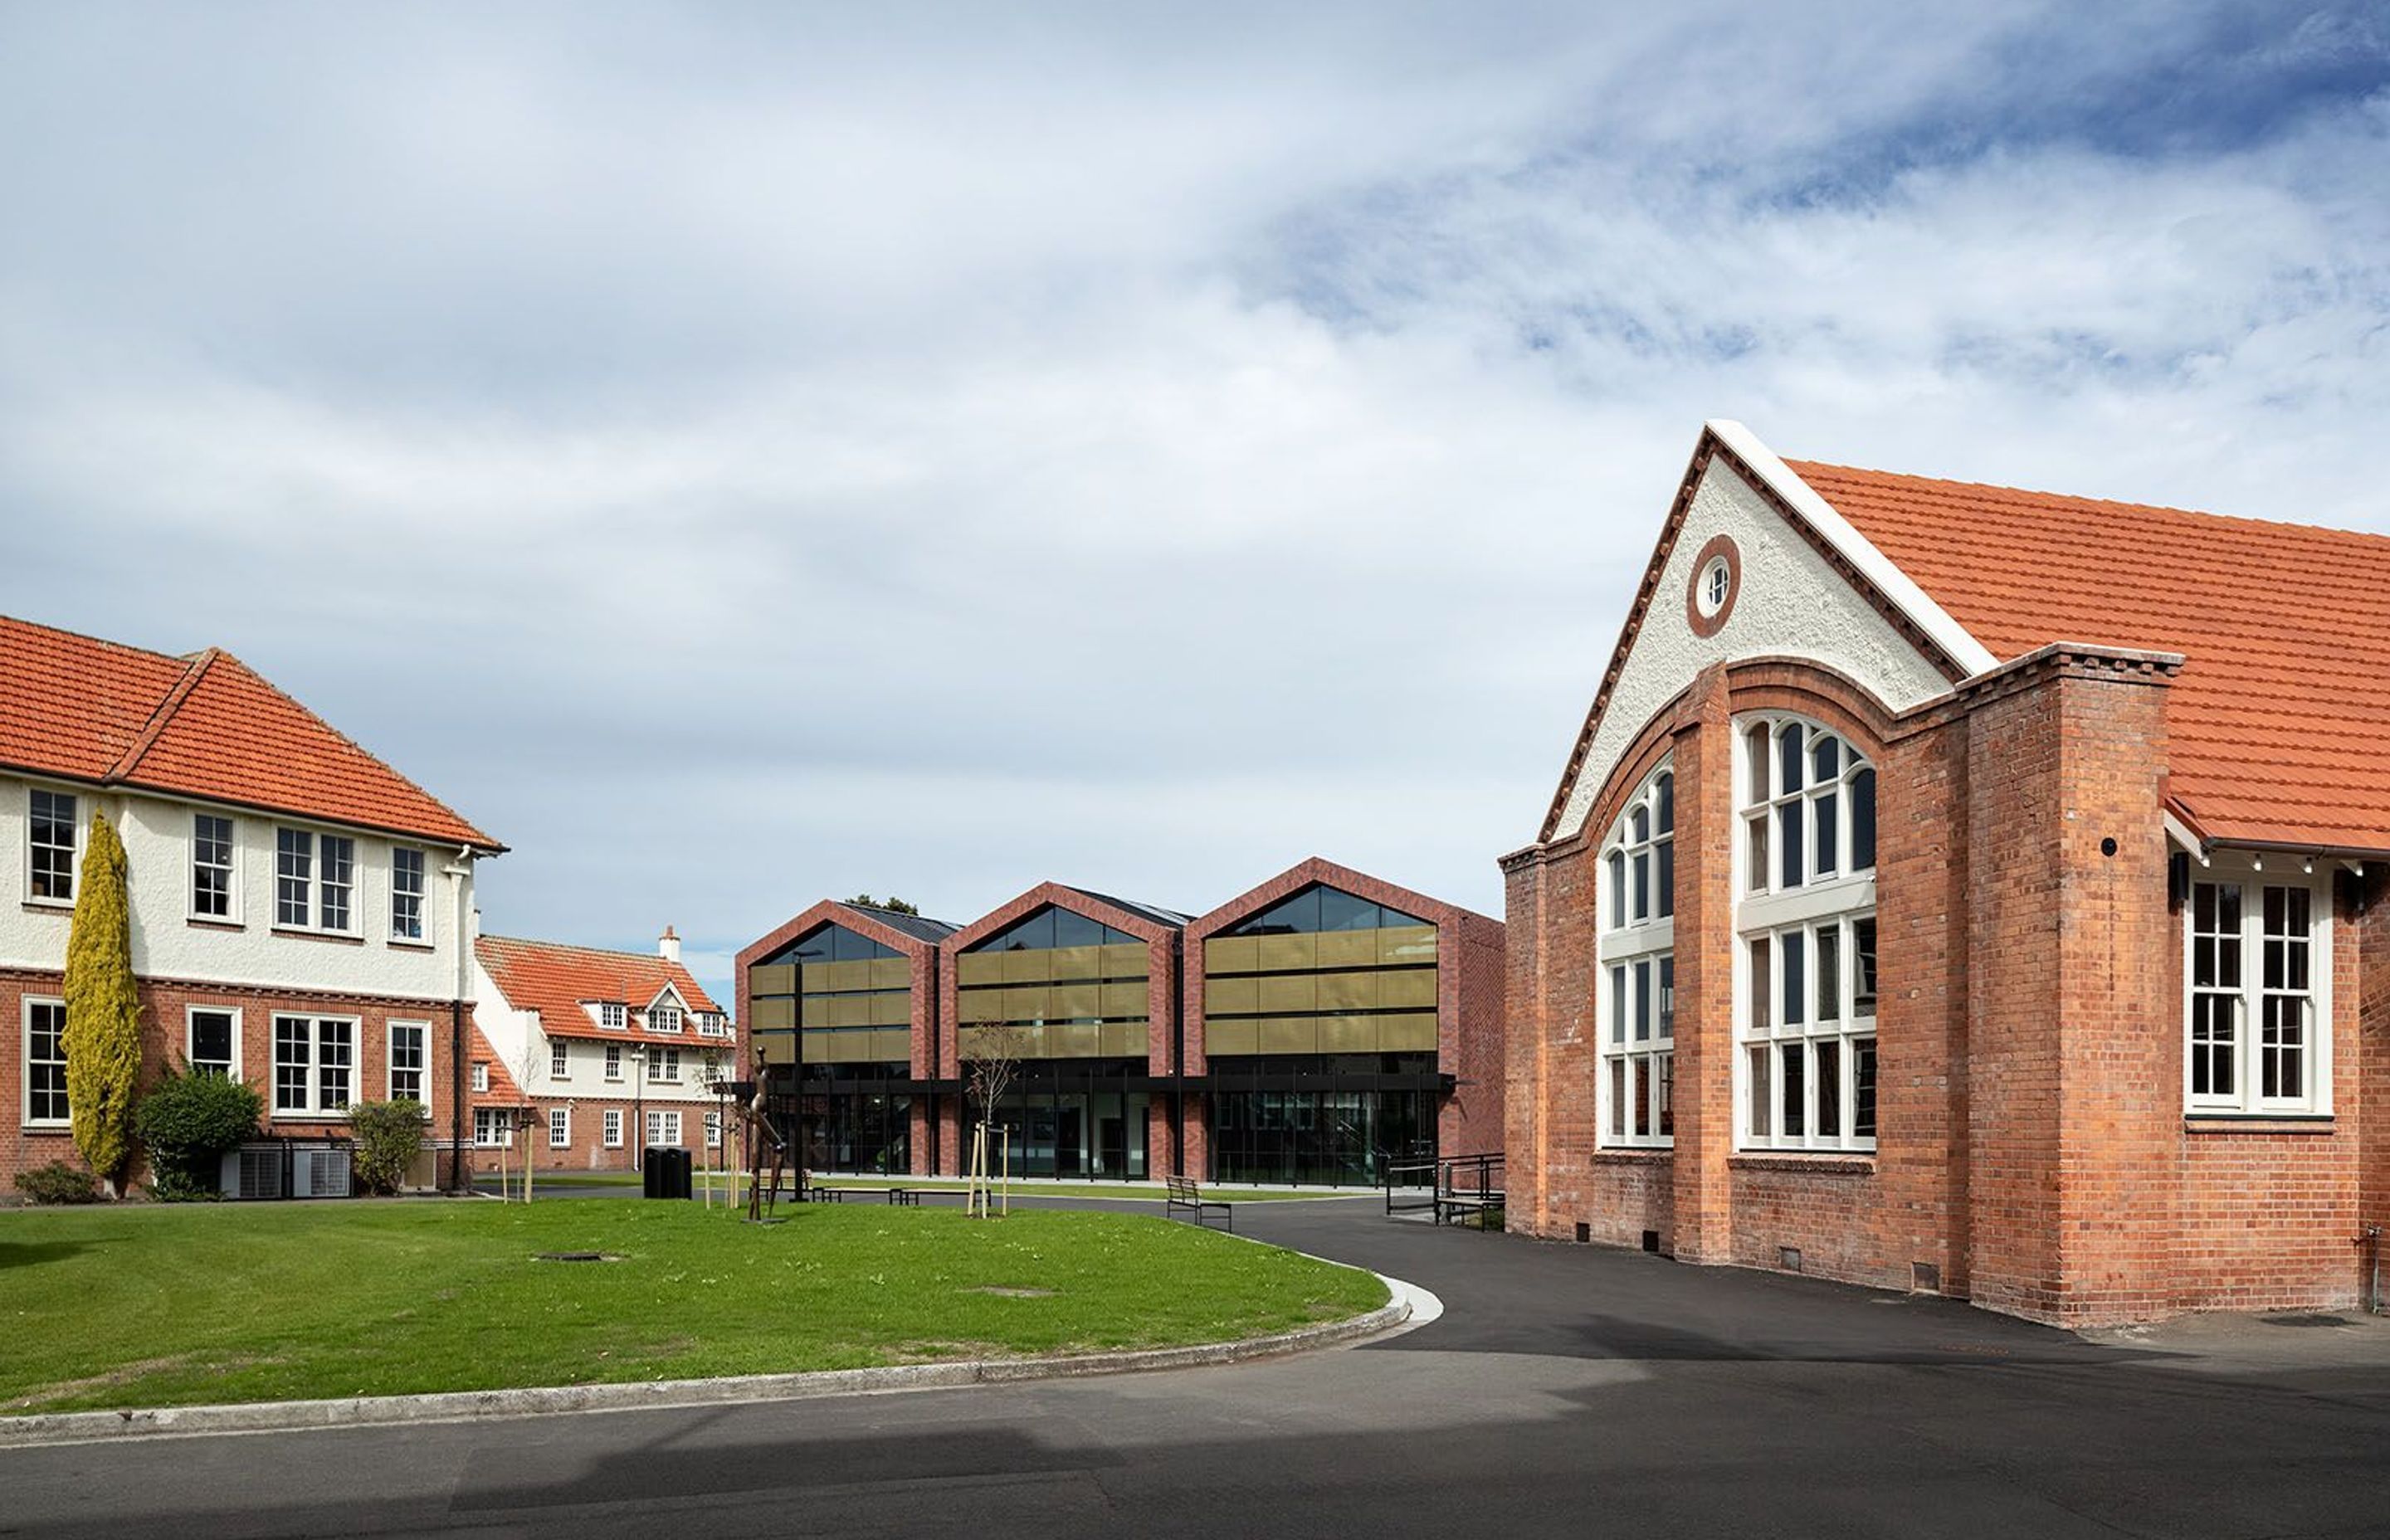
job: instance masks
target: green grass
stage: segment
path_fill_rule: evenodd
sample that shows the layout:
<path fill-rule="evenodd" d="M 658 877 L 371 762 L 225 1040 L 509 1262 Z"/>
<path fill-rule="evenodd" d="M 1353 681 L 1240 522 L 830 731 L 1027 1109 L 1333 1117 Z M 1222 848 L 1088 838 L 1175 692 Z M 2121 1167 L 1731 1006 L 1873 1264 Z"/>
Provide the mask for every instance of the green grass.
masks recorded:
<path fill-rule="evenodd" d="M 0 1213 L 0 1410 L 14 1413 L 688 1378 L 1170 1345 L 1235 1339 L 1356 1314 L 1384 1303 L 1384 1288 L 1368 1274 L 1144 1215 L 1022 1210 L 996 1222 L 968 1220 L 957 1207 L 911 1209 L 854 1204 L 786 1207 L 787 1223 L 759 1227 L 693 1204 L 591 1199 L 532 1206 L 422 1200 L 335 1204 L 149 1206 Z M 622 1261 L 573 1264 L 533 1260 L 543 1251 L 605 1251 Z"/>
<path fill-rule="evenodd" d="M 1165 1194 L 1159 1183 L 1087 1184 L 1044 1181 L 1033 1184 L 1016 1183 L 1011 1189 L 1013 1197 L 1060 1197 L 1163 1200 Z M 816 1177 L 817 1186 L 875 1193 L 898 1185 L 932 1191 L 964 1191 L 962 1178 L 927 1178 L 840 1175 Z M 562 1172 L 535 1174 L 533 1189 L 535 1200 L 544 1187 L 637 1187 L 643 1179 L 636 1173 Z M 1217 1192 L 1237 1202 L 1315 1200 L 1350 1195 L 1333 1192 L 1295 1188 L 1247 1189 L 1204 1184 L 1206 1197 Z M 495 1174 L 477 1174 L 477 1186 L 493 1193 L 497 1189 Z M 520 1172 L 508 1174 L 507 1190 L 519 1196 L 521 1185 Z M 739 1173 L 739 1193 L 745 1192 L 745 1174 Z M 696 1184 L 701 1194 L 704 1179 L 700 1174 Z M 716 1176 L 717 1197 L 722 1190 Z"/>

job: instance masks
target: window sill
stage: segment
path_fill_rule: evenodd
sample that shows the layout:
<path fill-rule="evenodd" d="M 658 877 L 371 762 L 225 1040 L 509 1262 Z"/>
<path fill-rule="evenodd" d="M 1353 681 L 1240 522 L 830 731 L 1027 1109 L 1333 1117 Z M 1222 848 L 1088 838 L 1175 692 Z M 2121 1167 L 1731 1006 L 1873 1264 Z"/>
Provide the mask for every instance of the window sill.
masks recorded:
<path fill-rule="evenodd" d="M 238 932 L 245 931 L 247 928 L 243 921 L 213 917 L 186 916 L 186 928 L 215 931 Z"/>
<path fill-rule="evenodd" d="M 436 951 L 436 943 L 429 941 L 393 937 L 389 940 L 387 944 L 392 949 L 424 953 L 428 954 Z"/>
<path fill-rule="evenodd" d="M 1727 1163 L 1730 1170 L 1788 1172 L 1830 1175 L 1871 1176 L 1877 1172 L 1874 1155 L 1835 1151 L 1804 1151 L 1783 1150 L 1741 1152 L 1730 1156 Z"/>
<path fill-rule="evenodd" d="M 1648 1164 L 1671 1162 L 1676 1152 L 1673 1147 L 1623 1147 L 1598 1149 L 1591 1156 L 1591 1163 L 1596 1165 L 1610 1164 Z"/>
<path fill-rule="evenodd" d="M 268 1114 L 266 1121 L 269 1124 L 287 1123 L 345 1123 L 350 1122 L 350 1113 L 346 1109 L 338 1111 L 319 1112 L 293 1111 L 275 1111 Z"/>
<path fill-rule="evenodd" d="M 29 1136 L 71 1137 L 71 1123 L 20 1123 L 20 1134 Z"/>
<path fill-rule="evenodd" d="M 304 929 L 276 925 L 272 928 L 271 933 L 276 936 L 353 946 L 363 946 L 364 939 L 353 932 L 339 932 L 310 929 Z"/>
<path fill-rule="evenodd" d="M 25 911 L 40 913 L 45 912 L 71 916 L 74 907 L 72 900 L 40 899 L 27 898 L 22 901 L 21 906 Z"/>
<path fill-rule="evenodd" d="M 2202 1135 L 2247 1134 L 2330 1135 L 2336 1131 L 2334 1115 L 2328 1113 L 2259 1113 L 2191 1112 L 2184 1115 L 2183 1129 L 2186 1134 Z"/>

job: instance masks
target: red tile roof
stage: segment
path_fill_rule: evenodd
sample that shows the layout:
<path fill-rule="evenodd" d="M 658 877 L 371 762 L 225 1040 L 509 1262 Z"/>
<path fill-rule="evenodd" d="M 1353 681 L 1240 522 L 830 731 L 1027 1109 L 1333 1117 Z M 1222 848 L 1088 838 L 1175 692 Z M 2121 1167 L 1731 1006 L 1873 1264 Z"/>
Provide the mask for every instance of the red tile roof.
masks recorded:
<path fill-rule="evenodd" d="M 494 852 L 504 847 L 225 652 L 212 648 L 179 659 L 0 616 L 0 765 L 60 778 L 186 795 Z"/>
<path fill-rule="evenodd" d="M 532 1100 L 521 1090 L 511 1075 L 505 1062 L 477 1023 L 469 1063 L 488 1066 L 488 1089 L 484 1091 L 469 1090 L 468 1102 L 469 1107 L 519 1108 L 532 1105 Z"/>
<path fill-rule="evenodd" d="M 2390 537 L 1800 462 L 1787 464 L 1989 650 L 2006 661 L 2058 640 L 2181 653 L 2187 661 L 2168 694 L 2171 794 L 2210 839 L 2367 852 L 2390 852 Z"/>
<path fill-rule="evenodd" d="M 733 1039 L 699 1036 L 690 1025 L 678 1033 L 650 1032 L 635 1024 L 620 1031 L 599 1028 L 584 1007 L 584 1002 L 621 1002 L 633 1013 L 642 1011 L 671 983 L 689 1010 L 722 1013 L 684 966 L 655 956 L 486 935 L 476 941 L 476 955 L 512 1009 L 539 1011 L 542 1029 L 549 1035 L 696 1046 L 730 1047 Z"/>

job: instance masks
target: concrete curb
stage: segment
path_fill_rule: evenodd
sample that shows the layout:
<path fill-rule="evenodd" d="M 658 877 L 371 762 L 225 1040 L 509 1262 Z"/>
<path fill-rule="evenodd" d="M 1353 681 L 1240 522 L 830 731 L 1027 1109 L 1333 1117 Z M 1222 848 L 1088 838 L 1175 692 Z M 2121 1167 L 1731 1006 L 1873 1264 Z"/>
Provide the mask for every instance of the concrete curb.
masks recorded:
<path fill-rule="evenodd" d="M 988 1360 L 784 1374 L 353 1398 L 0 1417 L 0 1449 L 72 1443 L 475 1420 L 572 1413 L 662 1409 L 963 1387 L 1228 1364 L 1348 1343 L 1406 1327 L 1422 1301 L 1442 1313 L 1433 1294 L 1378 1274 L 1390 1291 L 1389 1303 L 1362 1315 L 1253 1339 L 1181 1347 L 1014 1360 Z"/>

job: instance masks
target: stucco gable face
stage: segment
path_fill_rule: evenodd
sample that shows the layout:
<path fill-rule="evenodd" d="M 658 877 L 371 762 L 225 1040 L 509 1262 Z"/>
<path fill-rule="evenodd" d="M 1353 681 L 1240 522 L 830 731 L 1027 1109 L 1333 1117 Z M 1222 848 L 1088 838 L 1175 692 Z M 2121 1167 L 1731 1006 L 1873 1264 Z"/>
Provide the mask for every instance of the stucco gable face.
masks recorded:
<path fill-rule="evenodd" d="M 1950 679 L 1721 456 L 1713 455 L 1703 471 L 1638 631 L 1627 652 L 1549 838 L 1565 839 L 1580 830 L 1622 755 L 1659 710 L 1712 663 L 1767 656 L 1810 659 L 1847 676 L 1897 712 L 1948 691 Z M 1721 535 L 1732 542 L 1740 578 L 1725 622 L 1707 636 L 1697 634 L 1688 602 L 1705 550 Z"/>

